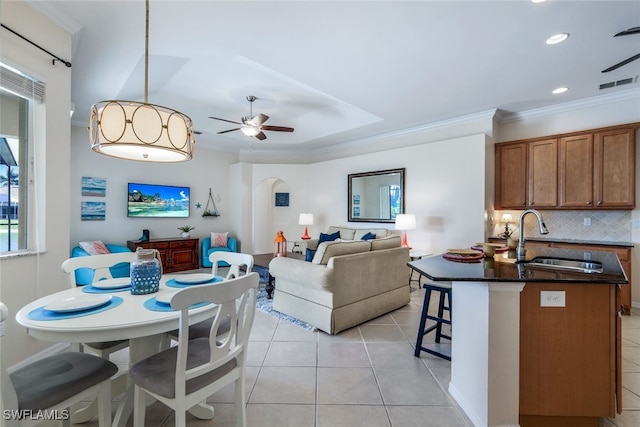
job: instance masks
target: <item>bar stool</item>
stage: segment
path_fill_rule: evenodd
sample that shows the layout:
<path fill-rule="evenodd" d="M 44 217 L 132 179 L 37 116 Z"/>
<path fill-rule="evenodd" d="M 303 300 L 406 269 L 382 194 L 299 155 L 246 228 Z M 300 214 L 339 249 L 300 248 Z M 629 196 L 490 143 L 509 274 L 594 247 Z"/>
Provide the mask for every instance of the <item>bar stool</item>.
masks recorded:
<path fill-rule="evenodd" d="M 442 332 L 442 325 L 445 324 L 451 325 L 452 289 L 451 285 L 445 282 L 439 283 L 428 282 L 423 285 L 425 292 L 422 313 L 418 331 L 414 355 L 416 357 L 420 357 L 420 352 L 423 351 L 450 361 L 451 359 L 451 351 L 449 345 L 441 345 L 441 338 L 451 341 L 451 336 Z M 429 305 L 432 292 L 439 292 L 439 298 L 437 315 L 429 315 Z M 423 345 L 424 336 L 435 330 L 435 343 L 427 343 Z M 437 322 L 425 329 L 427 319 Z M 448 319 L 443 316 L 445 311 L 449 312 Z"/>

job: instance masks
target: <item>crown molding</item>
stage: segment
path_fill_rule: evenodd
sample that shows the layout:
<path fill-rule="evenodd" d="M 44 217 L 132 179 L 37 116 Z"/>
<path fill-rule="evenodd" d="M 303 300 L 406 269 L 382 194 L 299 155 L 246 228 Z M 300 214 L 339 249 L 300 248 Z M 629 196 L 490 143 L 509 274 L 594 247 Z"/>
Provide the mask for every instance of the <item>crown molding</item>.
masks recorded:
<path fill-rule="evenodd" d="M 504 123 L 527 120 L 586 108 L 591 108 L 612 103 L 633 99 L 638 99 L 640 102 L 640 89 L 633 89 L 605 95 L 601 95 L 568 102 L 548 107 L 544 107 L 520 112 L 509 112 L 502 110 L 498 110 L 496 117 L 497 123 Z"/>

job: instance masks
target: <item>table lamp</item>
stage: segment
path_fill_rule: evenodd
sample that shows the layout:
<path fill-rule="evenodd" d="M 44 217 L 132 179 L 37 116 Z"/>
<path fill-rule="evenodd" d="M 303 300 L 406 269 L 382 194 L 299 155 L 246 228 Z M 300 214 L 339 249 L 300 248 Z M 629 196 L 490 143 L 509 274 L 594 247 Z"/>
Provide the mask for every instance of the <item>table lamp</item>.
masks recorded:
<path fill-rule="evenodd" d="M 303 225 L 305 226 L 304 235 L 300 239 L 307 240 L 311 239 L 311 237 L 308 233 L 308 227 L 306 226 L 313 225 L 314 221 L 313 220 L 313 214 L 309 213 L 300 213 L 299 216 L 299 225 Z"/>
<path fill-rule="evenodd" d="M 510 228 L 509 225 L 512 220 L 512 215 L 508 213 L 506 213 L 502 216 L 502 220 L 505 224 L 505 231 L 497 237 L 501 237 L 506 240 L 510 238 L 510 237 L 513 232 Z"/>
<path fill-rule="evenodd" d="M 414 214 L 397 214 L 395 222 L 395 229 L 404 231 L 403 235 L 402 246 L 411 248 L 408 244 L 407 239 L 407 235 L 406 231 L 416 229 L 416 218 Z"/>

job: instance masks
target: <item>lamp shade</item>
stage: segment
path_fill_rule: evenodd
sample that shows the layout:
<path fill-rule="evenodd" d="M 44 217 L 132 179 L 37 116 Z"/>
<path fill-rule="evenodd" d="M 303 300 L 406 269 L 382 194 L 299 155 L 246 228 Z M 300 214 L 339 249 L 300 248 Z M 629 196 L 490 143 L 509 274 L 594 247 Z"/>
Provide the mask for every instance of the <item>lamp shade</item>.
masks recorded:
<path fill-rule="evenodd" d="M 313 225 L 314 221 L 313 220 L 313 214 L 309 213 L 300 213 L 299 216 L 299 225 L 303 225 L 307 226 L 309 225 Z"/>
<path fill-rule="evenodd" d="M 414 214 L 397 214 L 395 222 L 395 230 L 412 230 L 416 229 L 416 218 Z"/>
<path fill-rule="evenodd" d="M 502 221 L 505 222 L 511 222 L 512 220 L 512 215 L 507 213 L 502 216 Z"/>
<path fill-rule="evenodd" d="M 157 105 L 132 101 L 103 101 L 92 106 L 89 126 L 91 147 L 96 152 L 117 158 L 153 162 L 177 162 L 191 159 L 195 142 L 192 122 L 189 117 L 177 111 Z"/>

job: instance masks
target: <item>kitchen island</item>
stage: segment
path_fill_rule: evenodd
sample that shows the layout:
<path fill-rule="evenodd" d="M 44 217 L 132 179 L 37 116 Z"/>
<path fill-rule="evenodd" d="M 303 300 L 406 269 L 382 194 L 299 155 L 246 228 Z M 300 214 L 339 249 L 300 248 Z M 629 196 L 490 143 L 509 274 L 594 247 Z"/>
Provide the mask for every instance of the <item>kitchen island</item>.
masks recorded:
<path fill-rule="evenodd" d="M 597 426 L 600 416 L 615 416 L 616 406 L 620 408 L 620 353 L 619 288 L 629 282 L 614 252 L 590 252 L 562 249 L 536 247 L 529 248 L 525 262 L 515 262 L 515 253 L 505 252 L 475 263 L 452 262 L 437 255 L 410 262 L 408 266 L 434 281 L 452 282 L 452 351 L 450 392 L 475 426 Z M 528 262 L 537 257 L 583 260 L 586 255 L 599 271 L 587 273 L 581 271 Z"/>

